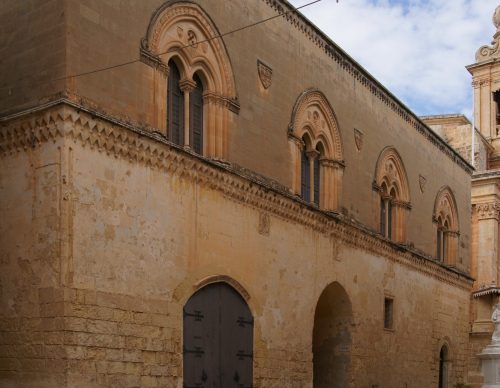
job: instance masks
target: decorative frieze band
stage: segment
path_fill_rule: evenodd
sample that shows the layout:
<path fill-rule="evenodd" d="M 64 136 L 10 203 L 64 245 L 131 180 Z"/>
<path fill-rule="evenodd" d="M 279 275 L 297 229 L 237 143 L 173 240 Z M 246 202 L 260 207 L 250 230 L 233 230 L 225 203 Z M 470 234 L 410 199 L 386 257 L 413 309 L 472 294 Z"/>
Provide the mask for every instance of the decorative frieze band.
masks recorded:
<path fill-rule="evenodd" d="M 498 221 L 499 219 L 500 203 L 496 201 L 492 202 L 486 203 L 482 203 L 473 205 L 473 209 L 474 209 L 477 215 L 479 220 L 490 219 L 495 219 Z"/>
<path fill-rule="evenodd" d="M 368 251 L 376 255 L 385 257 L 409 268 L 466 290 L 471 290 L 472 279 L 459 271 L 442 266 L 432 258 L 403 245 L 387 241 L 375 232 L 339 214 L 320 210 L 299 200 L 284 187 L 269 179 L 237 166 L 208 159 L 181 149 L 170 143 L 162 136 L 109 118 L 89 111 L 84 106 L 76 107 L 73 102 L 63 102 L 44 111 L 7 121 L 2 121 L 0 129 L 0 157 L 42 145 L 43 143 L 63 138 L 79 143 L 86 147 L 153 168 L 164 170 L 183 178 L 192 180 L 211 189 L 219 191 L 232 200 L 260 209 L 288 221 L 297 222 L 345 243 L 350 246 Z"/>

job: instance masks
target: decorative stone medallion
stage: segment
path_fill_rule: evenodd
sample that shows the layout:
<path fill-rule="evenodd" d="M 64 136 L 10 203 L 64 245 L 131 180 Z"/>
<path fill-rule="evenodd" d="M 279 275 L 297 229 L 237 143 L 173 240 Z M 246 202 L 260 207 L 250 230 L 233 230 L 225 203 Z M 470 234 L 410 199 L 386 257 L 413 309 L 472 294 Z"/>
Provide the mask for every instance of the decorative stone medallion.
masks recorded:
<path fill-rule="evenodd" d="M 268 89 L 271 85 L 272 81 L 272 75 L 273 71 L 270 67 L 259 60 L 257 60 L 258 74 L 261 82 L 264 88 L 264 89 Z"/>

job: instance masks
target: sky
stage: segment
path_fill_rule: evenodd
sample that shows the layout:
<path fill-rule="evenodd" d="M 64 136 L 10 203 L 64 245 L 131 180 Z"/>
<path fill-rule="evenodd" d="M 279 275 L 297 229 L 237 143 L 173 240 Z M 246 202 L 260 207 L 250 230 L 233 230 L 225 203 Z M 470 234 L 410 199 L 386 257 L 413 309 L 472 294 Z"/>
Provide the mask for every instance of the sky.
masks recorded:
<path fill-rule="evenodd" d="M 495 7 L 500 4 L 500 0 L 337 0 L 321 0 L 320 2 L 304 8 L 300 11 L 360 64 L 399 99 L 418 115 L 427 115 L 461 113 L 471 118 L 472 108 L 471 74 L 464 67 L 475 62 L 475 53 L 480 46 L 489 45 L 496 30 L 492 22 L 492 17 Z M 306 4 L 312 0 L 290 0 L 295 7 Z"/>

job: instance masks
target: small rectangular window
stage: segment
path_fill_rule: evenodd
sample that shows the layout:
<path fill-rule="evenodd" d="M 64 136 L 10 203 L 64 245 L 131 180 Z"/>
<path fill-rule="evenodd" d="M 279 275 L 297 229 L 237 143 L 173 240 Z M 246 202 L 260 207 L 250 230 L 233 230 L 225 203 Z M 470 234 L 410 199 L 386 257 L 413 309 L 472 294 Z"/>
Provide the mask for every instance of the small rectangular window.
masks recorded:
<path fill-rule="evenodd" d="M 393 328 L 393 299 L 391 298 L 385 297 L 384 300 L 384 329 L 387 329 L 392 330 Z"/>

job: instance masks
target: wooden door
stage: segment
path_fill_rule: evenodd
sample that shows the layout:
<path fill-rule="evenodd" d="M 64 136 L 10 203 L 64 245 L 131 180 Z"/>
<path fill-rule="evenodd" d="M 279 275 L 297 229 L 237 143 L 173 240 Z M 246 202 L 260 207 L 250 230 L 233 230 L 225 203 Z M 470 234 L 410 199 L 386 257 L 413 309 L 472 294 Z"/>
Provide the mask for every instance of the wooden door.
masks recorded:
<path fill-rule="evenodd" d="M 189 300 L 184 307 L 183 338 L 183 350 L 184 388 L 198 388 L 202 387 L 211 388 L 252 388 L 253 374 L 253 317 L 246 303 L 237 291 L 225 283 L 213 283 L 196 292 Z"/>

